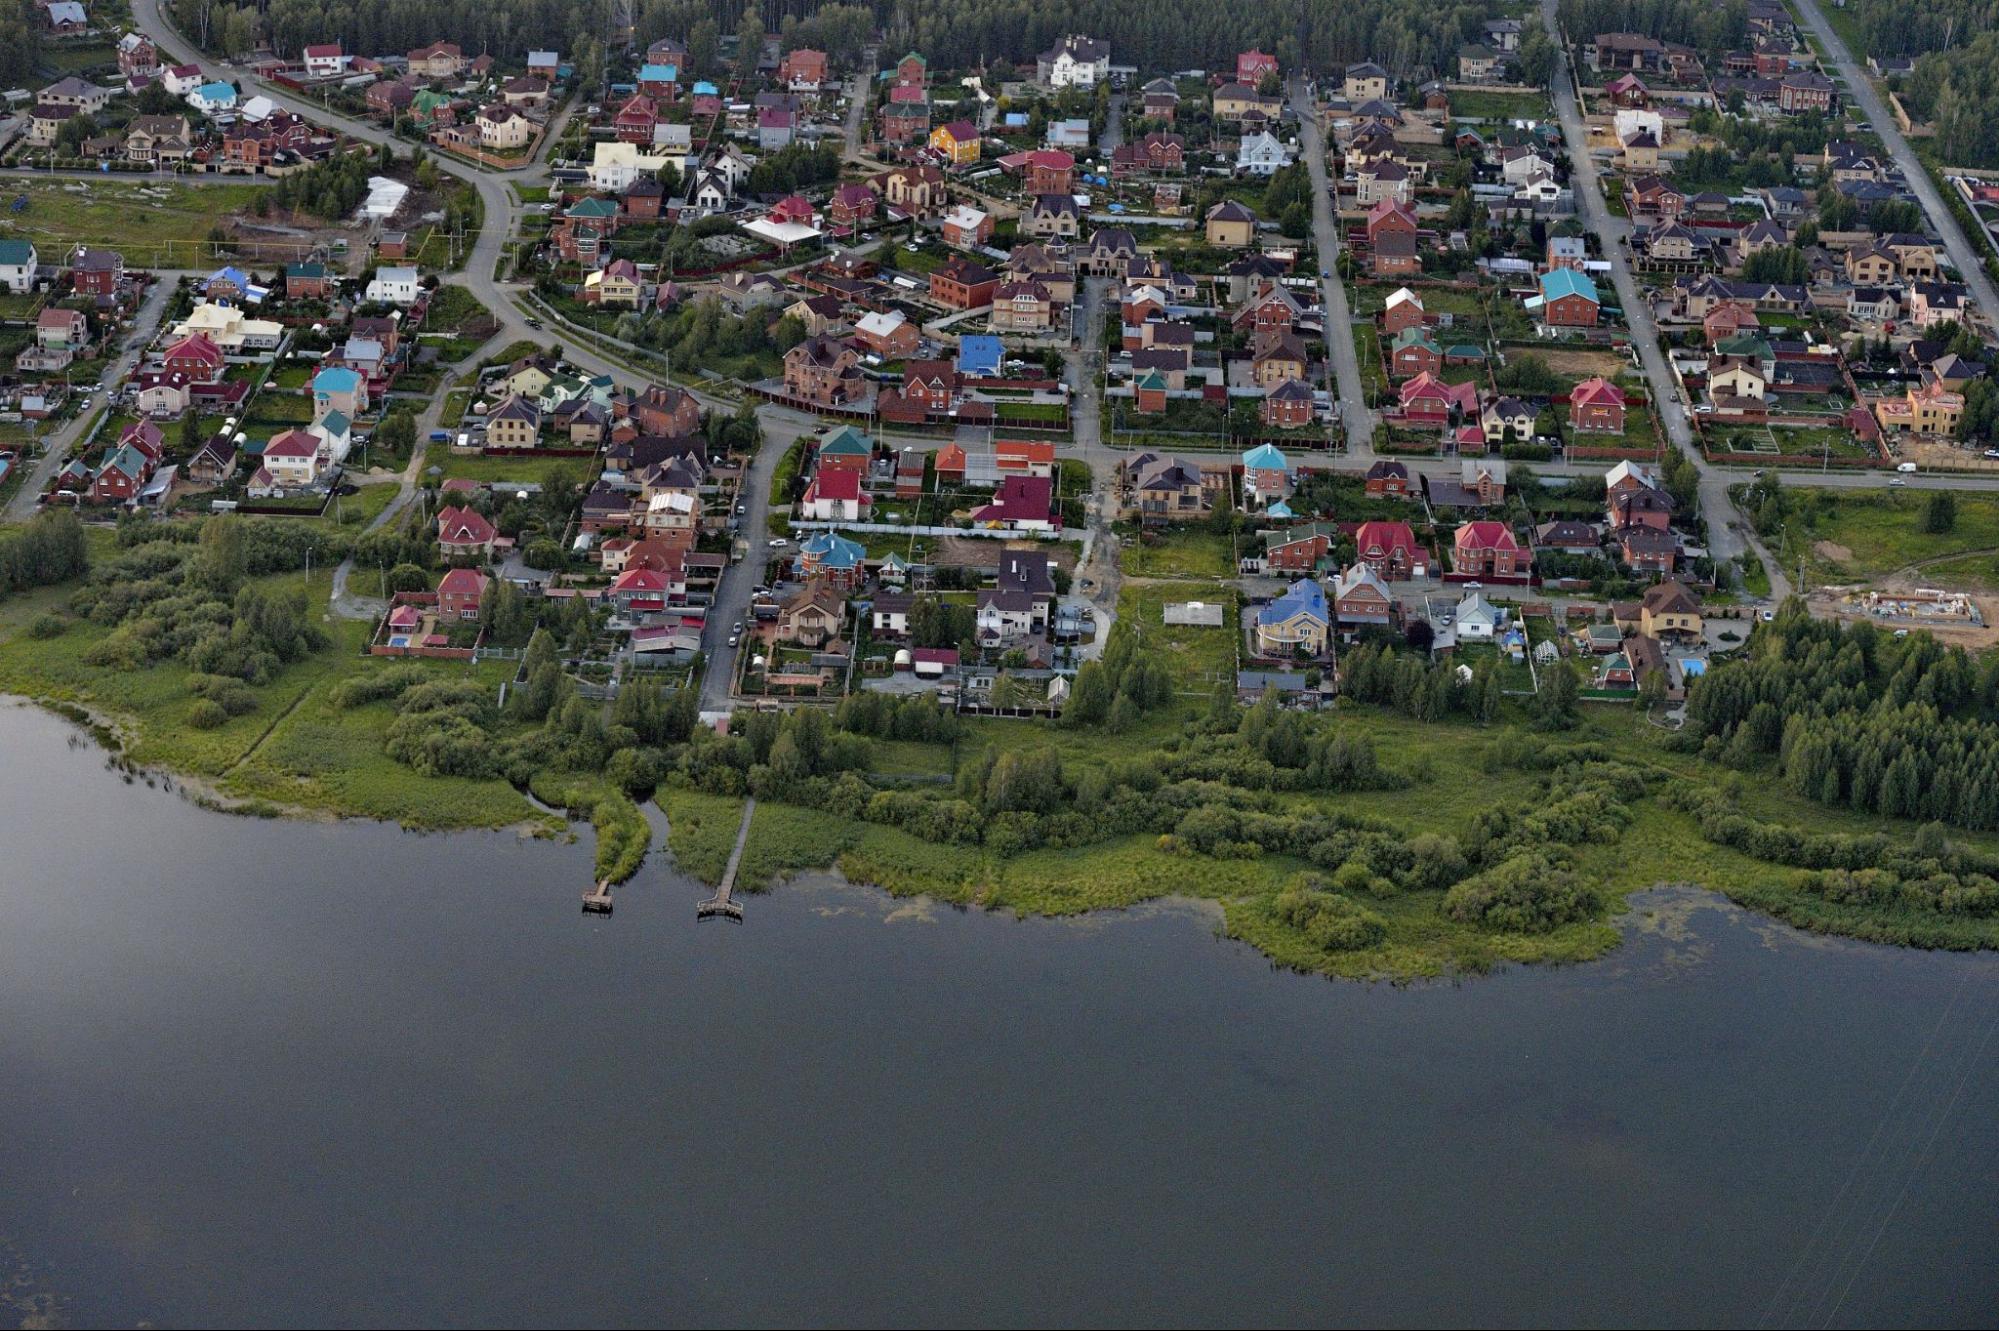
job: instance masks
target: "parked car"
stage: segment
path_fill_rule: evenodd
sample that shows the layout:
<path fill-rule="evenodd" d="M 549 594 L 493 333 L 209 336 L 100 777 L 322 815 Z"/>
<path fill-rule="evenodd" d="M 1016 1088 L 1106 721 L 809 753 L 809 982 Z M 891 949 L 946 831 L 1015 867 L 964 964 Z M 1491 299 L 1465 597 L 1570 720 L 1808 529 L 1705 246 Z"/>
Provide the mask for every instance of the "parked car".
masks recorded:
<path fill-rule="evenodd" d="M 774 549 L 782 548 L 789 544 L 788 539 L 781 537 L 776 538 L 771 538 L 768 542 L 769 548 Z"/>
<path fill-rule="evenodd" d="M 1917 464 L 1911 461 L 1906 461 L 1899 464 L 1896 469 L 1899 473 L 1911 474 L 1916 473 L 1919 469 Z"/>

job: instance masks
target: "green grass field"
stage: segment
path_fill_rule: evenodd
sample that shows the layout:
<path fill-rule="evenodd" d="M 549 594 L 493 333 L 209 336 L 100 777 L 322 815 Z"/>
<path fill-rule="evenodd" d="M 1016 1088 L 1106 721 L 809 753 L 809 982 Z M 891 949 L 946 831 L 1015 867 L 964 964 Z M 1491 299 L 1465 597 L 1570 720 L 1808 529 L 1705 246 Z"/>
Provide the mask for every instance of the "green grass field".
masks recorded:
<path fill-rule="evenodd" d="M 1187 578 L 1213 580 L 1231 578 L 1236 570 L 1234 547 L 1229 537 L 1198 528 L 1175 528 L 1143 537 L 1133 537 L 1121 552 L 1120 563 L 1127 575 L 1152 578 Z"/>
<path fill-rule="evenodd" d="M 1450 110 L 1453 117 L 1491 119 L 1548 119 L 1552 117 L 1552 109 L 1545 95 L 1537 93 L 1513 93 L 1457 90 L 1449 93 Z"/>
<path fill-rule="evenodd" d="M 1233 679 L 1237 664 L 1240 619 L 1235 588 L 1226 582 L 1189 580 L 1142 585 L 1128 583 L 1119 591 L 1118 616 L 1136 629 L 1147 649 L 1159 652 L 1180 678 L 1180 690 L 1205 697 L 1212 693 L 1217 678 Z M 1166 603 L 1222 601 L 1226 608 L 1223 628 L 1164 624 L 1163 613 Z"/>
<path fill-rule="evenodd" d="M 22 213 L 0 212 L 0 237 L 32 240 L 44 255 L 58 256 L 79 243 L 118 248 L 132 265 L 197 267 L 208 258 L 206 240 L 212 228 L 231 217 L 246 214 L 262 185 L 193 185 L 109 180 L 101 181 L 26 180 L 8 183 L 0 192 L 10 198 L 25 195 L 30 204 Z M 80 193 L 63 188 L 71 182 L 86 186 Z"/>
<path fill-rule="evenodd" d="M 1957 516 L 1951 531 L 1933 534 L 1922 530 L 1927 492 L 1918 489 L 1842 490 L 1800 488 L 1788 492 L 1792 515 L 1787 521 L 1781 556 L 1793 570 L 1803 553 L 1813 580 L 1884 576 L 1915 564 L 1999 549 L 1999 493 L 1956 491 Z M 1977 561 L 1965 560 L 1966 569 L 1974 569 Z"/>

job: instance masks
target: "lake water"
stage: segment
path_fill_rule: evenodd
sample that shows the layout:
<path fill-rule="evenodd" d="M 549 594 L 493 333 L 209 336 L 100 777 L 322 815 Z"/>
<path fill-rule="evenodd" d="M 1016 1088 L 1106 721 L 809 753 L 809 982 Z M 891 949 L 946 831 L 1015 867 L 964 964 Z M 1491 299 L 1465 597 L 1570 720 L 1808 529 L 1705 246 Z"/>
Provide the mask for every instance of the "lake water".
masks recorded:
<path fill-rule="evenodd" d="M 823 881 L 750 898 L 744 926 L 693 920 L 702 889 L 651 864 L 604 920 L 579 915 L 591 850 L 494 834 L 416 837 L 383 826 L 269 822 L 219 816 L 121 775 L 59 719 L 0 706 L 0 1282 L 0 1322 L 53 1309 L 70 1324 L 1283 1323 L 1993 1325 L 1999 961 L 1814 940 L 1692 894 L 1652 894 L 1627 946 L 1603 964 L 1402 989 L 1277 973 L 1191 904 L 1060 923 L 971 914 Z"/>

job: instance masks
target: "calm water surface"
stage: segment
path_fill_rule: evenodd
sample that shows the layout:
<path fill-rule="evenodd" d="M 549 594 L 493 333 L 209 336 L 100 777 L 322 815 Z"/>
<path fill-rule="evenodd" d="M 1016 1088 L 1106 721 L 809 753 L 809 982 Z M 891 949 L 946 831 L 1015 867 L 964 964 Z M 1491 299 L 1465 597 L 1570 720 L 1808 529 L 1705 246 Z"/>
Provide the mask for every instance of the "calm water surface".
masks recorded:
<path fill-rule="evenodd" d="M 53 1307 L 69 1324 L 1302 1323 L 1992 1325 L 1999 1317 L 1996 1197 L 1999 962 L 1812 940 L 1693 895 L 1653 894 L 1628 946 L 1606 964 L 1409 988 L 1345 984 L 1275 972 L 1191 905 L 1060 923 L 965 914 L 822 881 L 751 899 L 745 926 L 693 921 L 700 889 L 651 865 L 605 921 L 578 915 L 591 850 L 486 834 L 420 838 L 375 825 L 315 825 L 219 817 L 117 774 L 62 721 L 11 705 L 0 713 L 0 1266 L 0 1324 Z"/>

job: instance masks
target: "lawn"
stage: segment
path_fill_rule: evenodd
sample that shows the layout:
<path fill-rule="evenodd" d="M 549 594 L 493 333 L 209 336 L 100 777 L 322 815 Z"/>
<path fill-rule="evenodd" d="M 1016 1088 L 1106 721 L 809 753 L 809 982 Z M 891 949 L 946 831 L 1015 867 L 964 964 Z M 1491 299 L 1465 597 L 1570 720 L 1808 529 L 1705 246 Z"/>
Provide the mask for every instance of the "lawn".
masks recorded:
<path fill-rule="evenodd" d="M 1550 119 L 1552 111 L 1546 96 L 1539 93 L 1514 93 L 1491 91 L 1454 90 L 1449 93 L 1450 111 L 1453 117 L 1487 119 Z"/>
<path fill-rule="evenodd" d="M 579 483 L 588 479 L 595 470 L 592 456 L 580 453 L 574 457 L 457 455 L 445 444 L 432 444 L 425 455 L 424 479 L 429 480 L 429 469 L 434 466 L 441 469 L 440 479 L 464 478 L 482 482 L 503 480 L 531 482 L 547 485 L 552 477 L 564 475 Z"/>
<path fill-rule="evenodd" d="M 1126 584 L 1119 594 L 1118 617 L 1137 631 L 1146 647 L 1158 653 L 1178 674 L 1181 692 L 1210 697 L 1218 679 L 1232 680 L 1238 667 L 1239 617 L 1235 588 L 1224 581 L 1184 581 L 1148 585 Z M 1166 603 L 1221 601 L 1225 606 L 1225 623 L 1221 628 L 1164 624 L 1163 613 Z"/>
<path fill-rule="evenodd" d="M 1162 532 L 1133 537 L 1120 554 L 1120 565 L 1127 574 L 1151 578 L 1188 578 L 1220 580 L 1235 576 L 1236 558 L 1231 538 L 1199 528 L 1175 528 Z"/>
<path fill-rule="evenodd" d="M 1783 560 L 1793 568 L 1800 553 L 1808 553 L 1818 577 L 1871 577 L 1889 574 L 1917 563 L 1999 548 L 1999 493 L 1956 491 L 1957 517 L 1949 533 L 1928 533 L 1922 529 L 1927 492 L 1919 490 L 1873 491 L 1800 488 L 1787 491 L 1792 516 L 1786 522 Z"/>
<path fill-rule="evenodd" d="M 32 239 L 44 255 L 59 255 L 80 244 L 118 248 L 133 266 L 203 268 L 212 260 L 206 239 L 216 226 L 248 212 L 263 185 L 192 185 L 150 182 L 29 180 L 9 183 L 4 193 L 30 199 L 25 211 L 0 213 L 0 238 Z M 79 192 L 64 188 L 71 183 L 83 186 Z"/>

